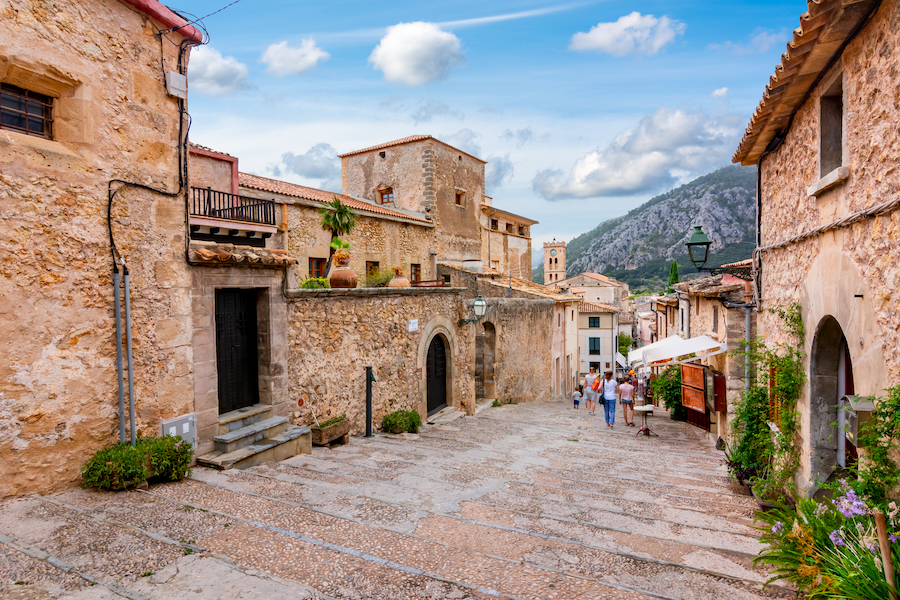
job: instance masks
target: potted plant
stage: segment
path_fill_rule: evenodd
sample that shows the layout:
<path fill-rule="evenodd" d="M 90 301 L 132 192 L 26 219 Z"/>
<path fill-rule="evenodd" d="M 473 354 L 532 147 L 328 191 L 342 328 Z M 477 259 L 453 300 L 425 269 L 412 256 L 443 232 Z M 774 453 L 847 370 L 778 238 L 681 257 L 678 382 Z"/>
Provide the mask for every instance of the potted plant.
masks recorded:
<path fill-rule="evenodd" d="M 412 433 L 417 433 L 422 423 L 421 418 L 417 411 L 411 410 L 398 410 L 384 416 L 382 420 L 382 430 L 392 433 L 397 434 L 405 432 Z"/>
<path fill-rule="evenodd" d="M 346 413 L 327 421 L 310 428 L 312 436 L 312 444 L 318 446 L 326 446 L 335 440 L 339 440 L 343 443 L 349 442 L 350 428 L 350 422 L 346 417 Z"/>
<path fill-rule="evenodd" d="M 325 274 L 330 273 L 333 259 L 337 260 L 335 256 L 337 249 L 334 245 L 335 240 L 352 232 L 355 227 L 357 214 L 334 195 L 331 202 L 324 203 L 324 207 L 319 209 L 320 217 L 320 224 L 323 230 L 331 233 L 331 240 L 329 256 L 325 268 Z"/>
<path fill-rule="evenodd" d="M 357 276 L 349 266 L 350 253 L 349 252 L 350 244 L 338 238 L 334 238 L 329 246 L 334 250 L 333 256 L 337 268 L 334 269 L 329 278 L 329 283 L 331 287 L 340 289 L 355 288 L 357 284 Z"/>
<path fill-rule="evenodd" d="M 411 283 L 403 274 L 403 270 L 401 266 L 392 267 L 393 273 L 393 278 L 388 282 L 388 287 L 399 288 L 407 288 L 411 287 Z"/>

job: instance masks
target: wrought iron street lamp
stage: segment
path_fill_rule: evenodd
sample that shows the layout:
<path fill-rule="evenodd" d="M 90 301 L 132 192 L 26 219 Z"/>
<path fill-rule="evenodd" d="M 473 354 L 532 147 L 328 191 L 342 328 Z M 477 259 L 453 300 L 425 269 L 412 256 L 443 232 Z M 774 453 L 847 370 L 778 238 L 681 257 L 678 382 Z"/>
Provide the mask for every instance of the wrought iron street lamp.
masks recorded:
<path fill-rule="evenodd" d="M 461 326 L 480 321 L 484 316 L 486 312 L 487 304 L 480 294 L 479 294 L 473 304 L 473 310 L 476 318 L 466 319 L 460 319 L 458 323 Z"/>
<path fill-rule="evenodd" d="M 690 259 L 699 272 L 704 270 L 713 275 L 729 274 L 737 278 L 747 281 L 753 281 L 752 268 L 749 266 L 741 266 L 704 268 L 705 263 L 709 260 L 709 249 L 711 244 L 711 240 L 702 230 L 702 226 L 694 226 L 694 229 L 689 240 L 686 244 L 689 253 Z"/>

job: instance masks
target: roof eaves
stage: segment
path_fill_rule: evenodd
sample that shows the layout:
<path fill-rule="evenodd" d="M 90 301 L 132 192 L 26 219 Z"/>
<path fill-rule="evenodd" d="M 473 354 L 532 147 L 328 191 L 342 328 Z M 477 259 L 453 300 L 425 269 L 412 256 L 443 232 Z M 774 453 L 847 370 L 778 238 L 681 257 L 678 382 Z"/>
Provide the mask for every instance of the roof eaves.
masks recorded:
<path fill-rule="evenodd" d="M 358 150 L 352 151 L 337 155 L 342 158 L 397 146 L 428 140 L 432 140 L 441 144 L 455 151 L 465 155 L 477 161 L 487 164 L 486 161 L 430 135 L 414 135 Z"/>

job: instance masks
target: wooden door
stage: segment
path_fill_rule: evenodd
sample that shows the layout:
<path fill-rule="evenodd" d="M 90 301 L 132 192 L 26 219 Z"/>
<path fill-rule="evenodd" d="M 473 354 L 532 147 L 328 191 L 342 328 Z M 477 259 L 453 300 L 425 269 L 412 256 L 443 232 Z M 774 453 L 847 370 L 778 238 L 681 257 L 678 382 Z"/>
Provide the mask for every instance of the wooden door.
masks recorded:
<path fill-rule="evenodd" d="M 446 348 L 441 336 L 435 336 L 429 345 L 426 362 L 427 402 L 427 413 L 430 415 L 446 407 L 446 380 L 447 376 L 446 359 Z"/>
<path fill-rule="evenodd" d="M 234 289 L 216 289 L 215 304 L 216 336 L 216 350 L 218 381 L 219 414 L 222 414 L 259 403 L 258 372 L 256 290 Z"/>

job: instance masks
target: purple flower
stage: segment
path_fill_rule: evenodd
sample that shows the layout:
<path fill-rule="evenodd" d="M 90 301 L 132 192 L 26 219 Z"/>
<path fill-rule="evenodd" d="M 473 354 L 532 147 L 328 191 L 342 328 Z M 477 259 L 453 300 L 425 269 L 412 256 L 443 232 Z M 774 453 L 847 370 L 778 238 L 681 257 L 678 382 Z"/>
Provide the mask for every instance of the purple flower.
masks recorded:
<path fill-rule="evenodd" d="M 889 537 L 891 543 L 896 543 L 899 539 L 900 541 L 900 536 L 893 534 L 892 533 Z"/>
<path fill-rule="evenodd" d="M 841 534 L 840 530 L 834 530 L 829 536 L 832 542 L 837 546 L 844 546 L 846 545 L 842 538 L 841 539 Z"/>
<path fill-rule="evenodd" d="M 773 534 L 779 534 L 783 531 L 784 525 L 781 521 L 777 521 L 773 526 L 771 530 Z"/>
<path fill-rule="evenodd" d="M 855 516 L 867 514 L 869 510 L 865 503 L 857 496 L 856 492 L 851 489 L 846 491 L 845 495 L 836 498 L 832 501 L 836 509 L 846 518 L 854 518 Z"/>

